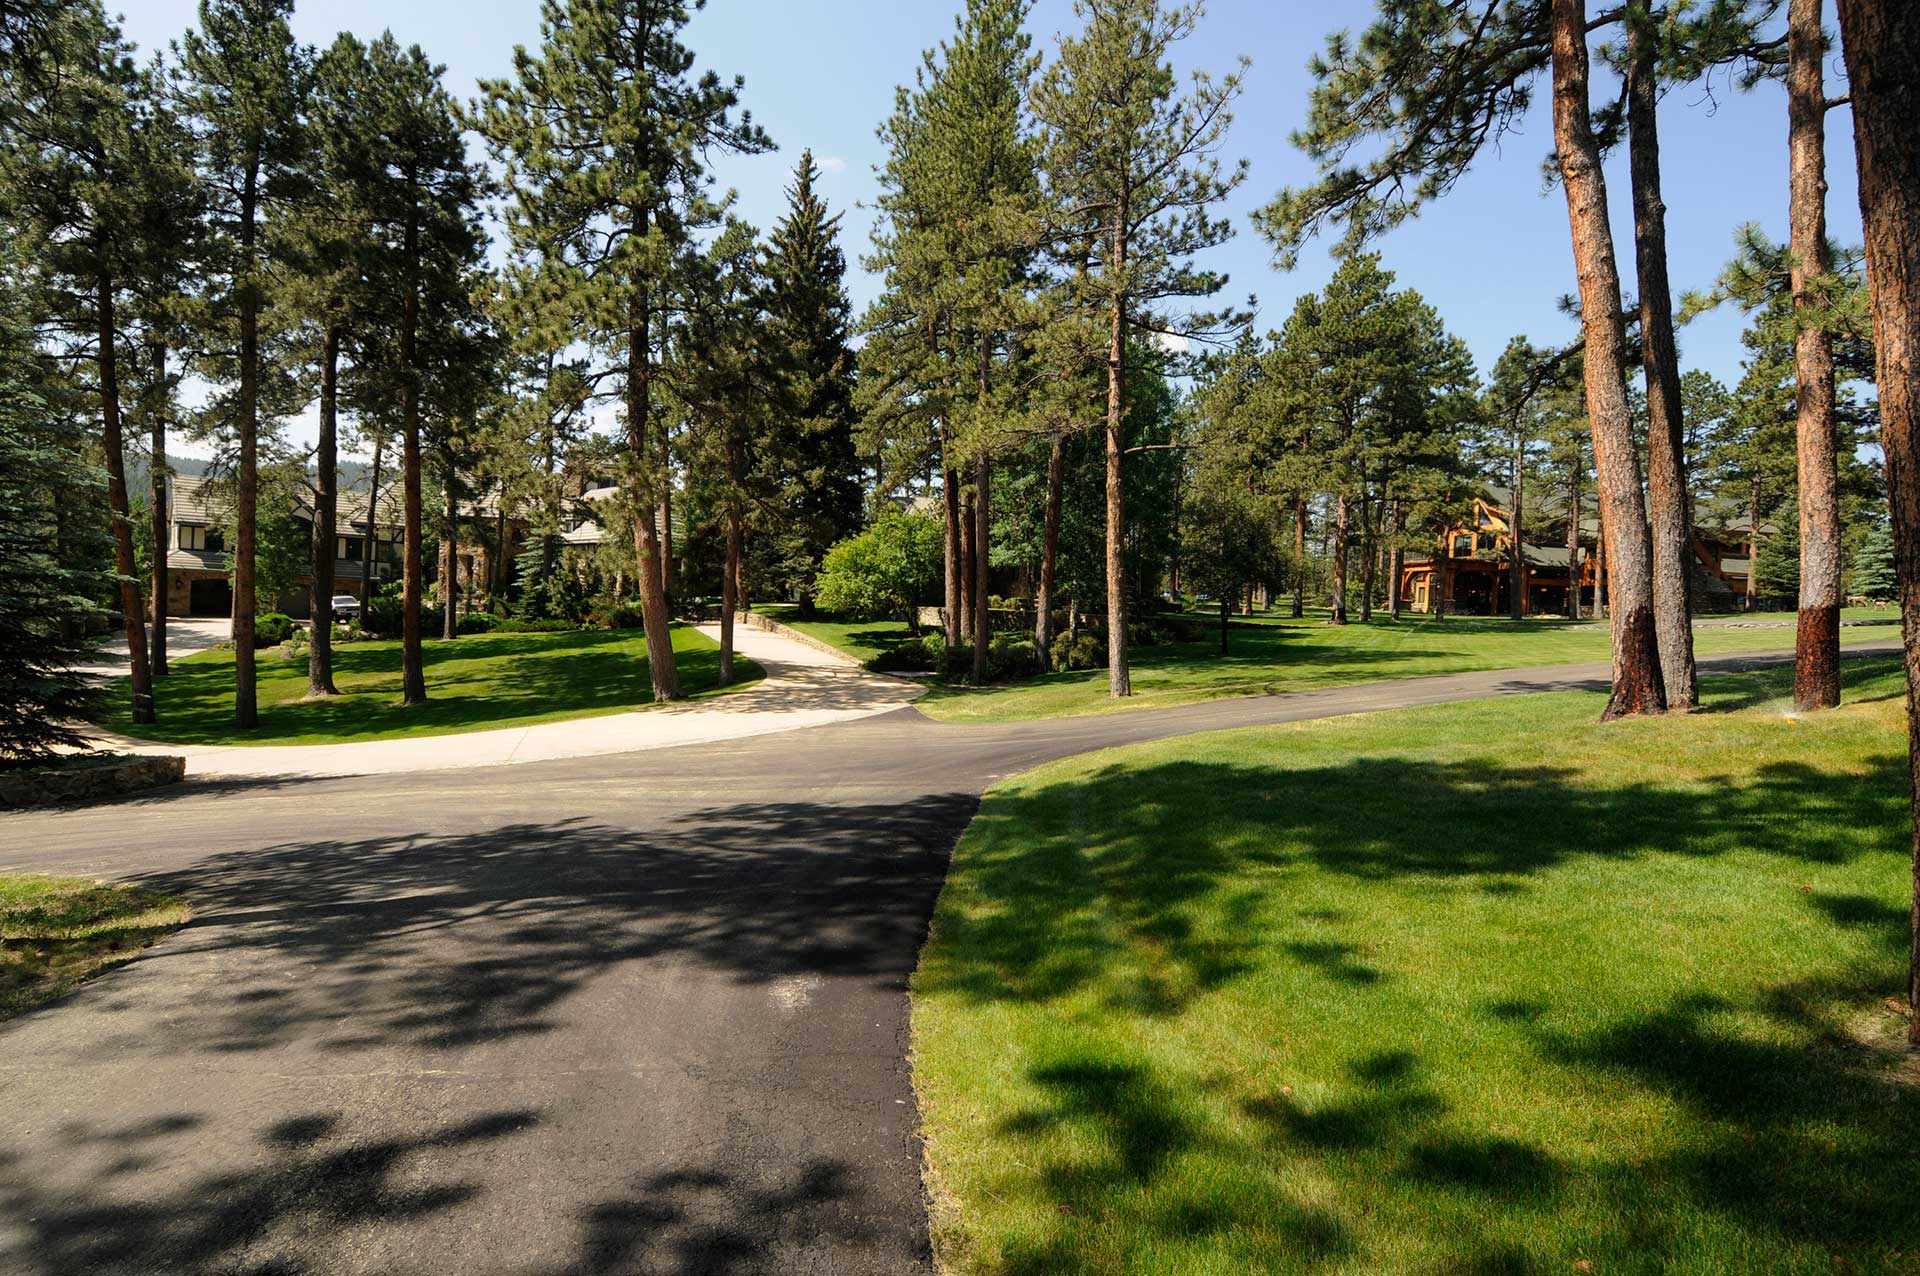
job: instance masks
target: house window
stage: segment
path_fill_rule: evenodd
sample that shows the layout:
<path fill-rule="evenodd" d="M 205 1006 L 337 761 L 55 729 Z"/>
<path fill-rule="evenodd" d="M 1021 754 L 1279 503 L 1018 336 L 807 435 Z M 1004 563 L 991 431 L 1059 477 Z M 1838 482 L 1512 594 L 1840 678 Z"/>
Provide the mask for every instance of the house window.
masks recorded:
<path fill-rule="evenodd" d="M 364 543 L 360 537 L 337 537 L 336 558 L 341 561 L 358 562 L 362 559 Z"/>
<path fill-rule="evenodd" d="M 1475 538 L 1472 533 L 1464 532 L 1458 532 L 1452 535 L 1450 554 L 1456 557 L 1470 557 L 1474 552 Z"/>
<path fill-rule="evenodd" d="M 222 534 L 216 529 L 194 525 L 181 525 L 178 529 L 178 548 L 208 552 L 221 552 L 224 548 Z"/>

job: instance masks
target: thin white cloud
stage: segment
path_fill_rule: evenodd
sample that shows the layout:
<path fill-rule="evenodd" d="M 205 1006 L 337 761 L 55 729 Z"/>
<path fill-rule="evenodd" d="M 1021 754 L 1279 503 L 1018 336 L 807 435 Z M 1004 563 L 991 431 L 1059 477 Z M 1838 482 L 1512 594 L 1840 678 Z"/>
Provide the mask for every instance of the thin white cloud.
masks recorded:
<path fill-rule="evenodd" d="M 819 168 L 824 172 L 832 174 L 842 174 L 848 170 L 848 160 L 838 156 L 828 155 L 816 157 L 816 162 Z"/>

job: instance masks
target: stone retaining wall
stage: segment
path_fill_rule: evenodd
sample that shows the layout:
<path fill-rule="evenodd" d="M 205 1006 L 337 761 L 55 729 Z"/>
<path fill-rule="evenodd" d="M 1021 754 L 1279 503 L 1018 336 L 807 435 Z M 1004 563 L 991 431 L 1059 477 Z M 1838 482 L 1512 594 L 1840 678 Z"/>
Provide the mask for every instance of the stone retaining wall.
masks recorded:
<path fill-rule="evenodd" d="M 14 809 L 70 802 L 96 801 L 182 781 L 186 772 L 184 756 L 128 756 L 113 762 L 95 765 L 41 768 L 13 773 L 0 772 L 0 809 Z"/>

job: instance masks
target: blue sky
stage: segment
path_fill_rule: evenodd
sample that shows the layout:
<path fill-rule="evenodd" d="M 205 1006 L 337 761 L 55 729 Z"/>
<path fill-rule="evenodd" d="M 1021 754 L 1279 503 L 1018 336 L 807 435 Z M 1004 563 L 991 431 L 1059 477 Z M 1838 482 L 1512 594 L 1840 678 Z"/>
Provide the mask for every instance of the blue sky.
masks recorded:
<path fill-rule="evenodd" d="M 844 217 L 851 290 L 857 311 L 874 295 L 878 283 L 857 267 L 867 249 L 875 166 L 883 156 L 874 130 L 891 109 L 894 87 L 911 79 L 922 51 L 950 33 L 960 0 L 712 0 L 688 30 L 700 67 L 746 78 L 743 102 L 781 148 L 771 155 L 723 161 L 718 179 L 738 191 L 740 213 L 764 229 L 780 214 L 791 164 L 810 146 L 825 169 L 822 192 Z M 1450 195 L 1376 245 L 1402 285 L 1417 288 L 1469 345 L 1484 372 L 1515 333 L 1549 343 L 1571 334 L 1555 303 L 1574 286 L 1564 199 L 1539 178 L 1551 137 L 1544 83 L 1531 115 L 1498 152 L 1490 150 Z M 1258 296 L 1262 327 L 1277 326 L 1300 293 L 1320 287 L 1331 268 L 1323 249 L 1311 247 L 1293 273 L 1279 273 L 1247 217 L 1283 186 L 1311 180 L 1312 167 L 1288 138 L 1304 118 L 1309 59 L 1333 30 L 1364 25 L 1374 7 L 1366 0 L 1211 0 L 1201 31 L 1178 52 L 1178 65 L 1222 71 L 1243 55 L 1253 60 L 1225 155 L 1251 161 L 1251 176 L 1229 206 L 1240 233 L 1210 255 L 1209 264 L 1230 274 L 1229 297 Z M 1667 96 L 1661 122 L 1673 282 L 1676 291 L 1707 287 L 1729 256 L 1736 227 L 1755 220 L 1776 238 L 1784 237 L 1787 189 L 1784 92 L 1772 84 L 1742 95 L 1721 77 L 1708 92 L 1697 85 L 1678 86 Z M 387 28 L 446 65 L 450 89 L 471 98 L 477 78 L 507 75 L 514 44 L 537 44 L 539 5 L 533 0 L 305 0 L 295 15 L 296 35 L 320 45 L 344 28 L 368 38 Z M 1837 240 L 1860 240 L 1849 115 L 1840 109 L 1828 114 L 1829 220 Z M 1739 374 L 1741 317 L 1731 310 L 1706 316 L 1681 332 L 1683 362 L 1734 382 Z M 139 0 L 125 16 L 126 33 L 145 50 L 162 45 L 193 22 L 194 0 Z M 1029 24 L 1042 51 L 1076 26 L 1070 0 L 1039 0 Z M 1623 156 L 1608 169 L 1614 223 L 1631 289 L 1630 204 Z M 1829 58 L 1830 94 L 1840 74 L 1837 54 Z"/>

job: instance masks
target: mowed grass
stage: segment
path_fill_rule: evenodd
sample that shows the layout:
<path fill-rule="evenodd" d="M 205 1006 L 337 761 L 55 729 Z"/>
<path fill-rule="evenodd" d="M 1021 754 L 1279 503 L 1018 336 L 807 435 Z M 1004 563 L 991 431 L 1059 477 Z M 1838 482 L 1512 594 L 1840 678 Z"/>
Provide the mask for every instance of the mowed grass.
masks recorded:
<path fill-rule="evenodd" d="M 258 727 L 242 733 L 233 726 L 233 652 L 214 649 L 177 662 L 156 688 L 157 722 L 136 727 L 130 721 L 124 682 L 110 690 L 108 728 L 149 740 L 185 744 L 301 745 L 384 739 L 482 730 L 629 711 L 653 703 L 643 632 L 638 630 L 473 635 L 423 642 L 428 704 L 402 708 L 401 643 L 397 640 L 339 644 L 333 654 L 338 697 L 307 701 L 307 660 L 284 660 L 271 648 L 257 654 Z M 673 641 L 682 687 L 690 696 L 715 692 L 719 646 L 693 628 L 675 627 Z M 736 656 L 734 689 L 765 676 L 762 668 Z"/>
<path fill-rule="evenodd" d="M 833 646 L 858 660 L 865 662 L 906 640 L 910 636 L 905 621 L 846 621 L 827 618 L 800 619 L 797 604 L 755 604 L 755 610 L 771 619 Z"/>
<path fill-rule="evenodd" d="M 1117 702 L 1109 696 L 1106 669 L 1067 671 L 1015 683 L 983 687 L 937 686 L 915 704 L 927 716 L 953 722 L 1014 721 L 1161 707 L 1225 697 L 1263 695 L 1393 679 L 1494 669 L 1607 661 L 1610 653 L 1610 632 L 1604 623 L 1455 617 L 1442 620 L 1414 616 L 1331 627 L 1320 613 L 1297 621 L 1274 614 L 1232 620 L 1229 655 L 1219 655 L 1217 629 L 1200 642 L 1136 647 L 1131 650 L 1132 697 Z M 1698 656 L 1792 649 L 1795 632 L 1790 628 L 1702 627 L 1694 634 Z M 1868 626 L 1842 629 L 1842 645 L 1898 638 L 1897 630 Z"/>
<path fill-rule="evenodd" d="M 1920 1271 L 1920 1065 L 1902 1048 L 1909 878 L 1903 706 L 1897 665 L 1877 660 L 1848 666 L 1845 706 L 1798 722 L 1783 717 L 1784 673 L 1710 680 L 1708 712 L 1598 727 L 1599 696 L 1563 693 L 1193 737 L 1092 755 L 1044 767 L 992 790 L 958 848 L 912 988 L 914 1073 L 922 1104 L 938 1254 L 952 1273 L 1761 1273 Z"/>
<path fill-rule="evenodd" d="M 83 879 L 24 875 L 0 875 L 0 1020 L 60 997 L 82 982 L 131 959 L 142 949 L 184 924 L 190 910 L 181 899 L 132 886 Z"/>

